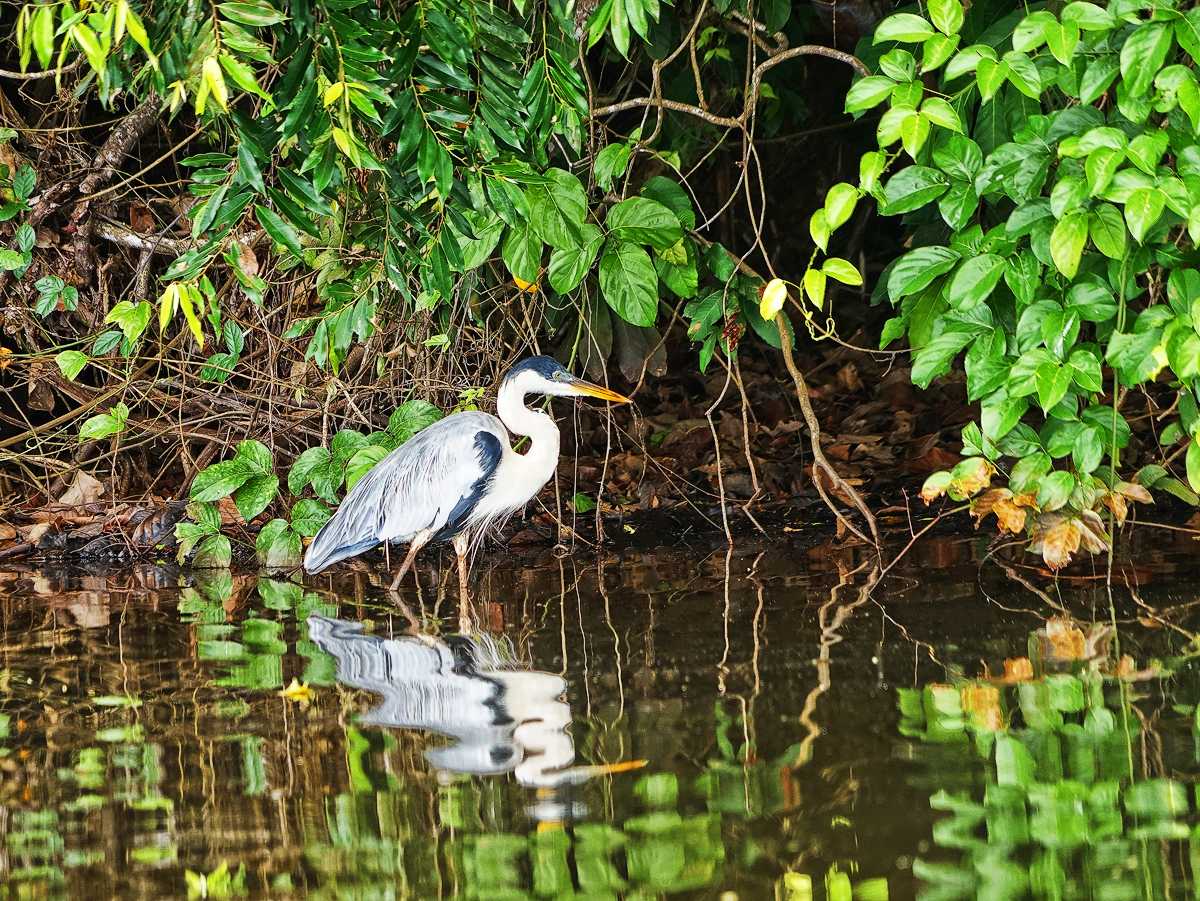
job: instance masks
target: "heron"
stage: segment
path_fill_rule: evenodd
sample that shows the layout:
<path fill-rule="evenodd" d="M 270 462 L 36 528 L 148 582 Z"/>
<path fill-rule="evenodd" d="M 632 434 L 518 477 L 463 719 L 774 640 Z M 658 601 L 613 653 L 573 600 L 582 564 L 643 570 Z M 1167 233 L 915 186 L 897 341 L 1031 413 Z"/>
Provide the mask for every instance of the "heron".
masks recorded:
<path fill-rule="evenodd" d="M 497 392 L 497 416 L 473 410 L 453 414 L 430 425 L 381 460 L 348 493 L 333 516 L 321 528 L 307 549 L 303 566 L 308 573 L 318 573 L 333 564 L 384 544 L 409 544 L 409 549 L 389 590 L 394 594 L 421 548 L 431 541 L 452 540 L 457 557 L 460 593 L 464 609 L 467 602 L 467 555 L 490 528 L 501 524 L 527 504 L 549 480 L 558 466 L 560 431 L 549 413 L 526 406 L 524 398 L 532 394 L 562 397 L 588 396 L 617 403 L 629 402 L 629 398 L 575 376 L 550 356 L 538 355 L 520 362 L 505 375 Z M 529 448 L 524 454 L 513 451 L 507 431 L 529 438 Z"/>

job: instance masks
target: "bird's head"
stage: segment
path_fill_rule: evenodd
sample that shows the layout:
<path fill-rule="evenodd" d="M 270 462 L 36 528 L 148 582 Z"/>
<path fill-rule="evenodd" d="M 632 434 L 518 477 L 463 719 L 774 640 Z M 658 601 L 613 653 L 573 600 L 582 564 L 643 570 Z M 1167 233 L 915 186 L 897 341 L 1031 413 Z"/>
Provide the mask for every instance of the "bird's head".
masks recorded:
<path fill-rule="evenodd" d="M 526 359 L 509 371 L 504 380 L 505 384 L 511 384 L 523 394 L 539 394 L 566 397 L 588 396 L 619 403 L 630 402 L 629 398 L 601 386 L 591 383 L 572 374 L 558 362 L 549 356 L 541 355 Z"/>

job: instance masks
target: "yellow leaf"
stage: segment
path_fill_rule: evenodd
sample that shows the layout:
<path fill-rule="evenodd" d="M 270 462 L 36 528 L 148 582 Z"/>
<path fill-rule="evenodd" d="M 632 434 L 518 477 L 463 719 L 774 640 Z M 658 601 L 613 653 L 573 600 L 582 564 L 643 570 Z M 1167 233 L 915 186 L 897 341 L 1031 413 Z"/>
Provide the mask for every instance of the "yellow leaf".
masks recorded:
<path fill-rule="evenodd" d="M 542 270 L 539 268 L 538 277 L 533 283 L 527 282 L 519 278 L 514 275 L 513 280 L 520 291 L 528 293 L 536 293 L 539 286 Z"/>
<path fill-rule="evenodd" d="M 205 59 L 203 65 L 204 82 L 209 88 L 214 98 L 223 111 L 228 111 L 228 93 L 217 56 L 210 56 Z"/>
<path fill-rule="evenodd" d="M 203 305 L 203 299 L 198 290 L 192 286 L 187 286 L 177 290 L 179 302 L 189 327 L 195 339 L 202 349 L 204 345 L 204 338 L 201 324 L 196 312 L 196 305 Z"/>
<path fill-rule="evenodd" d="M 113 46 L 119 48 L 126 31 L 126 25 L 129 8 L 127 0 L 117 0 L 113 37 Z"/>
<path fill-rule="evenodd" d="M 760 303 L 760 313 L 763 319 L 770 321 L 781 311 L 788 295 L 786 284 L 781 279 L 775 278 L 768 282 L 763 291 Z"/>
<path fill-rule="evenodd" d="M 323 97 L 323 105 L 327 108 L 335 103 L 341 97 L 345 90 L 346 86 L 345 82 L 338 81 L 332 84 L 325 91 Z"/>
<path fill-rule="evenodd" d="M 160 302 L 159 321 L 160 331 L 164 330 L 170 322 L 179 306 L 178 283 L 172 282 L 164 292 Z"/>
<path fill-rule="evenodd" d="M 291 701 L 306 705 L 312 700 L 312 691 L 306 683 L 300 683 L 297 678 L 293 678 L 288 686 L 284 689 L 278 692 L 279 696 Z"/>

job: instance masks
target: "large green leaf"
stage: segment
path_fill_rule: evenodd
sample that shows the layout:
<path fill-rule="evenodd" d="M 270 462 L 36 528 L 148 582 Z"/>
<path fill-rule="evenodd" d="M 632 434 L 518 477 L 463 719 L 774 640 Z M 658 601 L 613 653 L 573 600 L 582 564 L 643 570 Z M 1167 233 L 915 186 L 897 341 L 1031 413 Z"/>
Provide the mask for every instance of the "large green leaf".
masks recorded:
<path fill-rule="evenodd" d="M 648 244 L 658 250 L 666 250 L 677 244 L 683 235 L 682 228 L 676 215 L 664 205 L 647 197 L 635 197 L 619 203 L 609 211 L 606 220 L 607 227 L 619 243 Z"/>
<path fill-rule="evenodd" d="M 950 282 L 948 289 L 948 299 L 955 309 L 965 312 L 982 302 L 991 294 L 1005 270 L 1005 259 L 994 254 L 981 254 L 966 261 L 958 268 Z"/>
<path fill-rule="evenodd" d="M 557 247 L 552 251 L 548 268 L 548 276 L 551 287 L 560 294 L 565 294 L 575 289 L 581 282 L 595 261 L 603 240 L 603 234 L 600 228 L 589 223 L 583 223 L 580 233 L 580 242 L 576 245 L 568 247 Z"/>
<path fill-rule="evenodd" d="M 544 242 L 554 248 L 578 247 L 581 242 L 581 231 L 588 209 L 586 194 L 578 179 L 570 173 L 558 168 L 550 168 L 545 174 L 551 183 L 532 185 L 526 190 L 531 210 L 531 225 Z M 531 283 L 534 279 L 517 276 Z"/>
<path fill-rule="evenodd" d="M 1088 218 L 1086 212 L 1074 212 L 1063 218 L 1056 224 L 1050 237 L 1050 252 L 1056 268 L 1069 279 L 1075 276 L 1088 235 Z"/>
<path fill-rule="evenodd" d="M 195 501 L 213 501 L 226 497 L 242 485 L 255 474 L 242 460 L 234 459 L 213 464 L 196 475 L 191 490 L 191 498 Z"/>
<path fill-rule="evenodd" d="M 626 321 L 636 325 L 649 326 L 654 324 L 658 302 L 657 284 L 658 276 L 647 252 L 636 244 L 609 241 L 605 246 L 599 265 L 599 279 L 601 290 L 609 306 Z"/>
<path fill-rule="evenodd" d="M 528 223 L 523 223 L 515 227 L 510 227 L 505 234 L 502 247 L 502 257 L 509 271 L 514 277 L 531 284 L 536 283 L 540 273 L 543 241 L 533 226 Z"/>
<path fill-rule="evenodd" d="M 278 477 L 272 474 L 259 474 L 250 477 L 235 493 L 234 500 L 239 512 L 248 523 L 265 510 L 277 493 L 279 482 Z"/>
<path fill-rule="evenodd" d="M 919 292 L 929 285 L 936 277 L 951 270 L 961 258 L 960 253 L 947 247 L 937 246 L 929 246 L 916 249 L 901 257 L 892 268 L 887 281 L 888 293 L 894 303 L 899 301 L 902 297 Z"/>
<path fill-rule="evenodd" d="M 915 210 L 941 196 L 949 187 L 950 182 L 948 177 L 937 169 L 914 165 L 902 170 L 890 179 L 884 189 L 885 203 L 884 215 L 895 215 Z"/>

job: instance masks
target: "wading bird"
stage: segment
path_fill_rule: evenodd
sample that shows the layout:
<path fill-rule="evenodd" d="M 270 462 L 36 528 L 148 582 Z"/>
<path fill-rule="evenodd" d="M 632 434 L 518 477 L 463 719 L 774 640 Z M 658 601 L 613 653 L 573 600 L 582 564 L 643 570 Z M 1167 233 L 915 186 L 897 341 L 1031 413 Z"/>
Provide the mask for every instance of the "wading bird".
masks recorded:
<path fill-rule="evenodd" d="M 421 547 L 431 541 L 452 539 L 458 559 L 460 588 L 464 609 L 467 599 L 467 553 L 491 526 L 501 523 L 525 506 L 552 476 L 559 458 L 560 433 L 549 414 L 525 406 L 524 396 L 532 394 L 567 397 L 589 396 L 615 402 L 627 402 L 629 398 L 576 377 L 549 356 L 537 356 L 524 360 L 509 371 L 500 384 L 497 401 L 498 417 L 475 411 L 457 413 L 432 424 L 385 457 L 358 482 L 309 545 L 303 566 L 311 574 L 384 543 L 409 543 L 409 550 L 390 588 L 394 593 Z M 529 450 L 521 455 L 510 447 L 507 429 L 530 439 Z"/>

